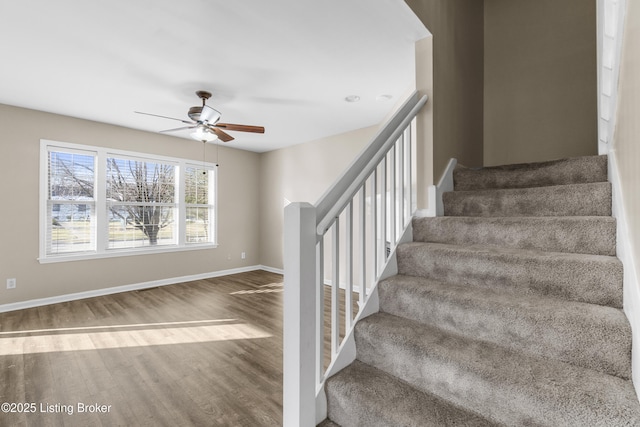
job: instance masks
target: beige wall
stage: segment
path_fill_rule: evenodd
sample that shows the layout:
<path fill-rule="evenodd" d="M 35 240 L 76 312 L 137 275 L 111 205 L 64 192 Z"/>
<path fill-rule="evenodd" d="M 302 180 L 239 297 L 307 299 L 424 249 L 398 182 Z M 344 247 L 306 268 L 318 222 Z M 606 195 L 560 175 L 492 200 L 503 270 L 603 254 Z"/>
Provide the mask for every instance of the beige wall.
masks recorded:
<path fill-rule="evenodd" d="M 484 23 L 483 2 L 478 0 L 406 0 L 407 3 L 433 35 L 433 95 L 430 101 L 433 111 L 433 179 L 437 182 L 450 158 L 454 157 L 467 166 L 481 166 L 483 161 L 483 27 Z M 431 55 L 431 50 L 426 46 L 418 46 L 416 62 L 419 66 L 432 59 L 420 55 Z M 425 109 L 420 115 L 430 114 L 429 109 Z"/>
<path fill-rule="evenodd" d="M 294 146 L 261 154 L 260 191 L 260 241 L 261 265 L 279 269 L 283 268 L 283 220 L 285 199 L 291 202 L 308 202 L 314 204 L 352 161 L 370 140 L 379 128 L 374 126 Z"/>
<path fill-rule="evenodd" d="M 613 139 L 613 154 L 617 162 L 629 235 L 636 268 L 640 265 L 640 133 L 640 6 L 639 2 L 629 1 L 627 5 L 627 12 L 618 96 L 618 107 L 617 124 Z"/>
<path fill-rule="evenodd" d="M 0 174 L 0 192 L 3 196 L 0 227 L 0 305 L 15 302 L 171 278 L 202 274 L 260 264 L 259 251 L 259 154 L 222 147 L 219 152 L 218 215 L 219 248 L 213 249 L 45 264 L 36 261 L 39 254 L 39 159 L 40 139 L 44 139 L 114 148 L 198 160 L 202 160 L 202 146 L 197 142 L 57 115 L 0 105 Z M 5 290 L 5 279 L 11 277 L 17 278 L 17 289 Z M 208 146 L 207 161 L 215 160 L 215 146 Z M 247 255 L 245 261 L 239 258 L 243 250 Z"/>
<path fill-rule="evenodd" d="M 563 157 L 597 154 L 596 19 L 596 0 L 484 0 L 484 164 L 491 165 L 548 160 Z"/>
<path fill-rule="evenodd" d="M 428 209 L 429 200 L 428 189 L 434 182 L 433 146 L 434 140 L 433 75 L 433 36 L 428 36 L 415 43 L 416 70 L 416 88 L 421 95 L 425 95 L 430 98 L 415 119 L 415 150 L 416 204 L 418 211 L 424 211 Z"/>

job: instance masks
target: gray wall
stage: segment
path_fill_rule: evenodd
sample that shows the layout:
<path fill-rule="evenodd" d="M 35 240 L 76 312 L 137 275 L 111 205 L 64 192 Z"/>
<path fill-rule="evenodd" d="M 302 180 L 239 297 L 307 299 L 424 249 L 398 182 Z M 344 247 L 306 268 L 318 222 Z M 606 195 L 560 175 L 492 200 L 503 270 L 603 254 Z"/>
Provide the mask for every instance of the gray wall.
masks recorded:
<path fill-rule="evenodd" d="M 406 0 L 407 3 L 433 35 L 433 95 L 430 101 L 433 109 L 433 157 L 434 163 L 433 178 L 436 183 L 451 156 L 469 166 L 481 166 L 483 161 L 483 36 L 483 2 L 476 0 Z M 424 58 L 417 58 L 418 63 L 423 62 Z"/>
<path fill-rule="evenodd" d="M 433 35 L 433 178 L 436 183 L 451 156 L 467 166 L 492 165 L 547 160 L 563 157 L 597 154 L 596 41 L 596 3 L 592 0 L 405 0 Z"/>
<path fill-rule="evenodd" d="M 484 63 L 484 165 L 492 165 L 548 160 L 565 157 L 597 154 L 597 112 L 596 1 L 589 0 L 485 0 Z"/>

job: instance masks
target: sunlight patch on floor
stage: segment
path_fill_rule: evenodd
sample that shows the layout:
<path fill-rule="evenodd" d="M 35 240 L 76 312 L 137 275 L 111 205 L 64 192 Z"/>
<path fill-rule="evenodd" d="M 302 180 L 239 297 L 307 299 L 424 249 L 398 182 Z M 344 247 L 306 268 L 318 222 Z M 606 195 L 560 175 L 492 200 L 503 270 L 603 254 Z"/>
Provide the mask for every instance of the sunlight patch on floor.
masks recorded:
<path fill-rule="evenodd" d="M 171 345 L 247 339 L 268 338 L 272 335 L 255 326 L 233 319 L 137 324 L 110 326 L 98 326 L 4 332 L 0 332 L 0 356 L 22 354 L 70 351 L 95 350 L 147 346 Z"/>
<path fill-rule="evenodd" d="M 272 284 L 260 285 L 259 288 L 269 288 L 267 289 L 250 289 L 231 292 L 230 295 L 241 295 L 250 294 L 273 293 L 279 293 L 283 292 L 283 283 L 270 283 Z"/>

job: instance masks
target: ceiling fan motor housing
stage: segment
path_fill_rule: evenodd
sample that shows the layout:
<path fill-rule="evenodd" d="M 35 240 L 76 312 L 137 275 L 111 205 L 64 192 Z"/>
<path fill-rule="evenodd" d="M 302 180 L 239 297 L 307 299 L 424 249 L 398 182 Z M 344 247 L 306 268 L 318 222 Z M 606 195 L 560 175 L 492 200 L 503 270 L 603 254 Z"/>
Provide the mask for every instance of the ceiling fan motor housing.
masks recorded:
<path fill-rule="evenodd" d="M 202 90 L 198 90 L 200 91 L 196 91 L 196 95 L 202 100 L 202 106 L 195 106 L 190 108 L 188 112 L 188 116 L 195 121 L 200 121 L 201 114 L 203 109 L 205 105 L 206 100 L 210 98 L 212 94 L 210 92 Z"/>
<path fill-rule="evenodd" d="M 188 114 L 189 117 L 196 122 L 199 121 L 200 117 L 203 107 L 201 106 L 194 106 L 189 109 Z"/>

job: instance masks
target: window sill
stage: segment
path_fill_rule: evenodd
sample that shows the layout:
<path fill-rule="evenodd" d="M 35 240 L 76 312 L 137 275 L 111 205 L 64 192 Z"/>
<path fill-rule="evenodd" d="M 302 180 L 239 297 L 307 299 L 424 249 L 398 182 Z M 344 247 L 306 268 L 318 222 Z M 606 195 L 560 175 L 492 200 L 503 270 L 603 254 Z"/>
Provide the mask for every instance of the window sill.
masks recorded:
<path fill-rule="evenodd" d="M 101 253 L 93 252 L 79 253 L 60 255 L 55 255 L 38 258 L 38 263 L 43 264 L 76 261 L 132 256 L 139 255 L 149 255 L 198 250 L 213 249 L 219 246 L 213 243 L 207 243 L 205 244 L 191 244 L 187 246 L 180 247 L 176 246 L 172 246 L 150 249 L 148 247 L 123 250 L 124 249 L 110 250 Z"/>

